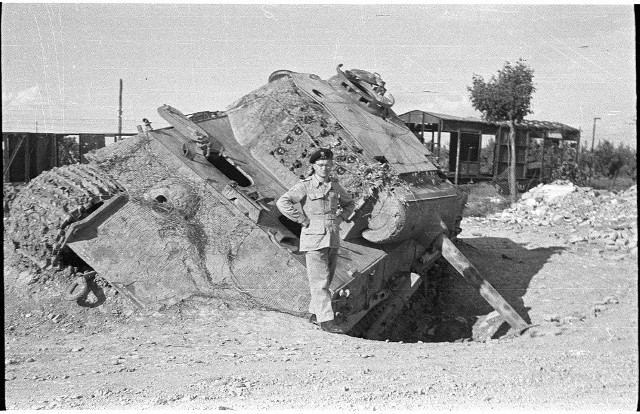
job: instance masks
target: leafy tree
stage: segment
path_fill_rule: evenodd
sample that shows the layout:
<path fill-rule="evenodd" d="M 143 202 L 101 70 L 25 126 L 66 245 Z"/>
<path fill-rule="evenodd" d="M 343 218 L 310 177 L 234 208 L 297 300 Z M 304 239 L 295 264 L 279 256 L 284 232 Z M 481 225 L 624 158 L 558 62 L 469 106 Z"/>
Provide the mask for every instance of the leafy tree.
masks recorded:
<path fill-rule="evenodd" d="M 637 170 L 637 162 L 636 153 L 629 147 L 621 143 L 616 148 L 612 142 L 605 140 L 599 142 L 592 155 L 594 164 L 594 169 L 596 174 L 613 179 L 613 185 L 620 174 L 627 175 L 633 178 Z"/>
<path fill-rule="evenodd" d="M 80 151 L 78 143 L 73 136 L 65 136 L 61 137 L 57 137 L 58 157 L 58 166 L 75 164 L 80 162 Z"/>
<path fill-rule="evenodd" d="M 627 145 L 620 143 L 617 149 L 620 155 L 624 162 L 624 164 L 620 170 L 619 174 L 628 176 L 636 181 L 637 169 L 637 150 L 633 150 Z"/>
<path fill-rule="evenodd" d="M 493 75 L 489 81 L 485 81 L 482 76 L 474 74 L 472 80 L 472 86 L 467 88 L 470 94 L 471 102 L 475 109 L 481 112 L 484 119 L 491 122 L 508 122 L 510 128 L 509 141 L 510 152 L 509 163 L 509 184 L 512 203 L 516 201 L 516 178 L 515 169 L 516 151 L 515 146 L 516 124 L 521 122 L 526 115 L 532 113 L 530 106 L 532 95 L 536 90 L 533 84 L 533 70 L 527 66 L 523 59 L 519 59 L 514 65 L 507 61 L 502 69 L 498 71 L 497 75 Z"/>
<path fill-rule="evenodd" d="M 564 161 L 556 168 L 552 169 L 552 180 L 568 180 L 575 184 L 579 186 L 584 186 L 588 184 L 588 169 L 584 169 L 579 166 L 579 164 L 571 160 Z"/>
<path fill-rule="evenodd" d="M 584 170 L 588 170 L 590 165 L 591 165 L 592 159 L 592 153 L 585 147 L 587 146 L 582 145 L 579 150 L 578 161 L 579 167 Z"/>

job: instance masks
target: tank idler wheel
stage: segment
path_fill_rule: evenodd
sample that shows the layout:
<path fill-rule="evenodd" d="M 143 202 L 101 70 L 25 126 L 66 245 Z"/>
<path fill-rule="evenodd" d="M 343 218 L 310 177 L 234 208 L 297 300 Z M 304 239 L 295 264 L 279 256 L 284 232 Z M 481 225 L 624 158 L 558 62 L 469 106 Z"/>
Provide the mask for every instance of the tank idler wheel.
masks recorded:
<path fill-rule="evenodd" d="M 96 272 L 92 272 L 88 272 L 76 278 L 69 286 L 66 291 L 65 295 L 65 299 L 71 301 L 85 300 L 90 291 L 90 287 L 89 280 L 95 276 Z"/>

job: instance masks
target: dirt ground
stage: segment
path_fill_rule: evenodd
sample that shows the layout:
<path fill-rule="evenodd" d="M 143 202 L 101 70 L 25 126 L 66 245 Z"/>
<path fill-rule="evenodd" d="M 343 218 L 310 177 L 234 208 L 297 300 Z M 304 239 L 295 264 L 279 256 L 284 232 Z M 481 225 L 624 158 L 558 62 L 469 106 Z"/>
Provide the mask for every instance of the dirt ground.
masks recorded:
<path fill-rule="evenodd" d="M 464 218 L 458 247 L 517 311 L 534 326 L 519 337 L 506 335 L 480 342 L 460 333 L 454 342 L 373 341 L 323 332 L 302 318 L 262 310 L 221 299 L 186 303 L 158 312 L 139 312 L 108 287 L 83 307 L 63 299 L 64 287 L 55 278 L 26 271 L 17 264 L 5 242 L 4 287 L 5 385 L 6 409 L 188 409 L 279 410 L 283 409 L 392 410 L 527 409 L 636 410 L 638 401 L 638 322 L 637 249 L 629 255 L 600 251 L 588 244 L 568 244 L 563 226 L 544 227 L 502 223 L 478 218 Z M 447 269 L 442 300 L 445 312 L 477 327 L 494 311 L 461 277 Z"/>

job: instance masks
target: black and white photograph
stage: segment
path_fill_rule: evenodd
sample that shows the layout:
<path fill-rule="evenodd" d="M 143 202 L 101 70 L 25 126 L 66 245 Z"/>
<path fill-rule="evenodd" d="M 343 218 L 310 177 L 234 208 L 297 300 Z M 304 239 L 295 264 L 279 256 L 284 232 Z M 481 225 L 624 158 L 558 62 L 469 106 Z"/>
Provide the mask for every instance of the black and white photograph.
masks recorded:
<path fill-rule="evenodd" d="M 384 412 L 413 411 L 635 411 L 639 410 L 636 21 L 640 8 L 632 3 L 499 3 L 489 4 L 373 3 L 41 2 L 10 2 L 0 4 L 2 90 L 4 375 L 3 410 L 184 410 Z"/>

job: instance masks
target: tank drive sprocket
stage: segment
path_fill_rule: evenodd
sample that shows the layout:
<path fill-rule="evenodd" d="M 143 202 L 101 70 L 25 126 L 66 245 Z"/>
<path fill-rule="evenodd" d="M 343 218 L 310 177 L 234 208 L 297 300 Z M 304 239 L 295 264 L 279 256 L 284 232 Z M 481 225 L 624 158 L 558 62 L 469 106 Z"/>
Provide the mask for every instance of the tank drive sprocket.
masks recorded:
<path fill-rule="evenodd" d="M 67 229 L 69 225 L 87 216 L 115 194 L 124 191 L 123 187 L 114 180 L 91 165 L 74 164 L 53 169 L 43 173 L 32 180 L 14 199 L 11 206 L 11 214 L 7 228 L 7 236 L 13 243 L 16 250 L 38 269 L 57 264 L 63 247 Z"/>

